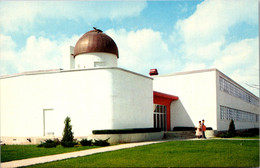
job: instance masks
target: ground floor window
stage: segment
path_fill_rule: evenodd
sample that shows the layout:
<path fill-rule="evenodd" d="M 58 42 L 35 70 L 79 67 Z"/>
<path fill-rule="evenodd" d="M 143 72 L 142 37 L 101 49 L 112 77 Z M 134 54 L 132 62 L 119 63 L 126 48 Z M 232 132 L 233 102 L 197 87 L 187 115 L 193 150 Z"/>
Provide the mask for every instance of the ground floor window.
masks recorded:
<path fill-rule="evenodd" d="M 220 116 L 222 120 L 232 120 L 237 121 L 254 122 L 259 122 L 259 115 L 257 114 L 236 109 L 224 106 L 220 106 Z"/>
<path fill-rule="evenodd" d="M 154 128 L 160 128 L 162 131 L 166 131 L 167 129 L 167 107 L 163 105 L 154 104 Z"/>

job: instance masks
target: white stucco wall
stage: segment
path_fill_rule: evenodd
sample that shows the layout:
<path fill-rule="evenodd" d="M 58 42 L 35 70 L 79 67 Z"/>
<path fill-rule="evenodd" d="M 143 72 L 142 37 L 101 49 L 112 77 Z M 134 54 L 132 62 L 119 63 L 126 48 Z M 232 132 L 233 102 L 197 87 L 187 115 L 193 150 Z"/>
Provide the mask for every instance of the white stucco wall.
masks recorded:
<path fill-rule="evenodd" d="M 218 130 L 228 130 L 229 126 L 230 120 L 221 119 L 220 112 L 220 105 L 223 106 L 248 112 L 256 114 L 259 114 L 259 106 L 254 105 L 247 102 L 229 94 L 219 89 L 219 76 L 220 76 L 225 79 L 232 83 L 238 87 L 241 88 L 239 85 L 223 74 L 221 72 L 217 71 L 217 116 L 218 120 L 217 125 Z M 259 128 L 259 123 L 257 122 L 236 121 L 235 121 L 234 121 L 236 129 L 256 128 Z M 247 92 L 250 94 L 252 93 Z"/>
<path fill-rule="evenodd" d="M 198 125 L 198 121 L 205 119 L 205 125 L 214 129 L 218 128 L 217 127 L 216 114 L 216 72 L 214 69 L 207 71 L 199 71 L 199 73 L 190 72 L 173 74 L 174 75 L 163 75 L 154 77 L 154 90 L 157 91 L 178 96 L 180 100 L 171 102 L 171 128 L 183 126 L 188 127 L 193 127 Z"/>
<path fill-rule="evenodd" d="M 75 69 L 86 68 L 103 67 L 117 67 L 117 56 L 113 54 L 100 52 L 95 52 L 93 53 L 86 53 L 80 54 L 75 57 Z"/>
<path fill-rule="evenodd" d="M 113 103 L 113 129 L 118 128 L 153 128 L 153 82 L 152 78 L 150 78 L 138 75 L 124 71 L 116 70 L 118 71 L 114 71 L 113 76 L 112 84 L 113 88 L 113 99 L 112 97 Z"/>
<path fill-rule="evenodd" d="M 46 111 L 48 116 L 52 115 L 54 119 L 52 121 L 48 120 L 45 124 L 48 124 L 48 128 L 53 128 L 54 136 L 61 136 L 64 126 L 64 121 L 67 116 L 71 117 L 74 134 L 76 136 L 84 136 L 91 134 L 91 130 L 104 129 L 143 128 L 149 127 L 153 127 L 152 112 L 152 103 L 153 98 L 152 91 L 152 79 L 147 77 L 124 70 L 120 68 L 100 68 L 96 69 L 67 70 L 52 72 L 22 74 L 17 76 L 9 77 L 0 79 L 0 88 L 1 132 L 1 136 L 9 136 L 13 137 L 22 136 L 43 136 L 44 132 L 43 113 L 44 109 L 54 109 Z"/>

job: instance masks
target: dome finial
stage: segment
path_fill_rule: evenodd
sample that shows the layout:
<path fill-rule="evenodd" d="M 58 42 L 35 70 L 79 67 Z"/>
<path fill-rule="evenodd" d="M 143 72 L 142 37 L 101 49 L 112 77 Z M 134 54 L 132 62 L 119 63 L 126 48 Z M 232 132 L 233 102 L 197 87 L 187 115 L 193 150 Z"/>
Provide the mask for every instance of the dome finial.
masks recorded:
<path fill-rule="evenodd" d="M 101 32 L 102 34 L 103 31 L 99 29 L 98 29 L 95 27 L 93 27 L 94 30 L 98 32 Z"/>

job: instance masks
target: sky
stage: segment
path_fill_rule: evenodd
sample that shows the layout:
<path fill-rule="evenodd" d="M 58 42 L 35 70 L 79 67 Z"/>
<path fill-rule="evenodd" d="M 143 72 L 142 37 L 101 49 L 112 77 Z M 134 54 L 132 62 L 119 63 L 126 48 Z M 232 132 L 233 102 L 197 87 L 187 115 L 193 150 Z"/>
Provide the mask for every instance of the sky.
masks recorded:
<path fill-rule="evenodd" d="M 116 42 L 119 50 L 118 66 L 122 68 L 148 76 L 150 70 L 157 67 L 159 74 L 169 74 L 177 72 L 215 68 L 219 70 L 259 97 L 259 90 L 251 86 L 259 85 L 259 61 L 258 0 L 252 0 L 173 0 L 171 1 L 0 1 L 0 75 L 4 75 L 36 70 L 67 68 L 69 57 L 69 46 L 74 46 L 81 36 L 95 27 L 102 30 Z"/>

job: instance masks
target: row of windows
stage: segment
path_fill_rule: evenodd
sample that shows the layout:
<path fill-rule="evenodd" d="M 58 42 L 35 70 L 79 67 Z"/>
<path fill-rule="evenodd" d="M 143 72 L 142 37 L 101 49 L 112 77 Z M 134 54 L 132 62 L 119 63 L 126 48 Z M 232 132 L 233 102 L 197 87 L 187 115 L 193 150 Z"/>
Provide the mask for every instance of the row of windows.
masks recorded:
<path fill-rule="evenodd" d="M 220 76 L 219 81 L 220 90 L 228 93 L 233 96 L 237 97 L 249 103 L 253 104 L 257 106 L 259 106 L 259 99 L 256 98 L 246 92 L 233 84 L 221 77 Z"/>
<path fill-rule="evenodd" d="M 220 115 L 222 120 L 232 120 L 237 121 L 254 122 L 259 122 L 259 116 L 258 114 L 254 114 L 252 113 L 239 110 L 223 106 L 220 106 Z"/>

